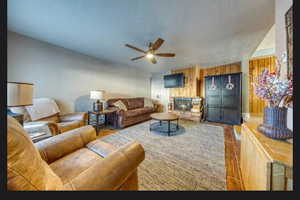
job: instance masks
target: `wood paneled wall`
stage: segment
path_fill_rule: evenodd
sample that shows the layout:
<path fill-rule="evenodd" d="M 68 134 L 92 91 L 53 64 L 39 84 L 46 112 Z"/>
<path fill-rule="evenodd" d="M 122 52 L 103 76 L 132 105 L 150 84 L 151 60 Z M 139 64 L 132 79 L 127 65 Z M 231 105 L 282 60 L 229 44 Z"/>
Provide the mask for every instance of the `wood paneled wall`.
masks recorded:
<path fill-rule="evenodd" d="M 194 67 L 190 67 L 182 69 L 176 70 L 172 70 L 172 74 L 177 73 L 184 73 L 185 77 L 185 86 L 182 88 L 171 88 L 170 92 L 170 96 L 173 97 L 200 97 L 200 78 L 201 72 L 199 67 L 193 66 Z"/>
<path fill-rule="evenodd" d="M 268 69 L 270 71 L 275 71 L 275 61 L 276 57 L 275 56 L 271 56 L 269 57 L 259 58 L 255 59 L 251 59 L 249 62 L 249 112 L 252 113 L 263 113 L 264 108 L 267 104 L 266 102 L 255 95 L 255 91 L 253 85 L 252 85 L 259 75 L 264 69 Z"/>
<path fill-rule="evenodd" d="M 241 62 L 235 62 L 237 63 L 233 63 L 219 66 L 212 67 L 205 69 L 201 69 L 202 72 L 200 74 L 201 93 L 201 97 L 205 98 L 205 83 L 204 78 L 205 76 L 216 75 L 225 74 L 236 73 L 241 72 Z"/>

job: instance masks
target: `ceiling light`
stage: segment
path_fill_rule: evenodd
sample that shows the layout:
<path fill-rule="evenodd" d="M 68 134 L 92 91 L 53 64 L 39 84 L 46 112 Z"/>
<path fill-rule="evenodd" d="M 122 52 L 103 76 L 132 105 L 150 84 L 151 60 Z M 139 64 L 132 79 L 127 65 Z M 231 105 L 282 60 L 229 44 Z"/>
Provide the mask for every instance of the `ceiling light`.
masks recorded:
<path fill-rule="evenodd" d="M 152 58 L 155 56 L 151 53 L 147 53 L 147 58 L 151 59 Z"/>

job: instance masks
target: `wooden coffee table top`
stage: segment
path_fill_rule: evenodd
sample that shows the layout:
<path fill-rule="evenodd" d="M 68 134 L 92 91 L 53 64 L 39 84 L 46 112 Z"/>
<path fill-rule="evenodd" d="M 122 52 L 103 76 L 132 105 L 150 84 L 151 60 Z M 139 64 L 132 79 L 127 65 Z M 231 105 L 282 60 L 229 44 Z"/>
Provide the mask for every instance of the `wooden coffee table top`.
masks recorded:
<path fill-rule="evenodd" d="M 173 113 L 154 113 L 150 115 L 151 117 L 152 118 L 157 120 L 168 121 L 175 120 L 179 119 L 179 115 L 177 115 Z"/>

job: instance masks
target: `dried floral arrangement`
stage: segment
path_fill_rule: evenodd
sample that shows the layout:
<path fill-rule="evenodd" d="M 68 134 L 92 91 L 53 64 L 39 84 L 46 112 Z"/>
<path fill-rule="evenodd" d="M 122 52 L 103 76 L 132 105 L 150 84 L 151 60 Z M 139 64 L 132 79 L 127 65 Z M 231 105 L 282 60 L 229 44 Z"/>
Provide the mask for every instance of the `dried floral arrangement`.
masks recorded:
<path fill-rule="evenodd" d="M 276 61 L 276 71 L 274 72 L 270 72 L 266 69 L 264 70 L 253 84 L 253 85 L 255 89 L 255 94 L 259 97 L 267 101 L 270 107 L 278 107 L 289 106 L 289 103 L 290 105 L 292 101 L 293 89 L 293 84 L 292 77 L 286 77 L 286 79 L 280 79 L 281 64 L 277 59 Z"/>

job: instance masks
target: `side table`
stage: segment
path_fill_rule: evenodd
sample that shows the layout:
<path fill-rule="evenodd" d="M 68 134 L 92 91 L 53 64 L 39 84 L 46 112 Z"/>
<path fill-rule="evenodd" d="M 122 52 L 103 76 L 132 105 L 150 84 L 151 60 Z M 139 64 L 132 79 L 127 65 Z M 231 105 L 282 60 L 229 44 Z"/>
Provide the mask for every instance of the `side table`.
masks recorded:
<path fill-rule="evenodd" d="M 95 126 L 97 135 L 98 135 L 99 128 L 104 125 L 105 126 L 109 125 L 108 124 L 108 115 L 114 115 L 115 117 L 116 113 L 116 110 L 109 110 L 105 109 L 105 110 L 97 112 L 93 111 L 88 111 L 88 125 L 92 125 Z M 105 119 L 105 120 L 104 124 L 100 124 L 99 118 L 103 115 L 104 115 Z M 94 115 L 96 116 L 96 120 L 95 123 L 92 123 L 91 116 Z"/>

